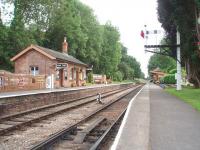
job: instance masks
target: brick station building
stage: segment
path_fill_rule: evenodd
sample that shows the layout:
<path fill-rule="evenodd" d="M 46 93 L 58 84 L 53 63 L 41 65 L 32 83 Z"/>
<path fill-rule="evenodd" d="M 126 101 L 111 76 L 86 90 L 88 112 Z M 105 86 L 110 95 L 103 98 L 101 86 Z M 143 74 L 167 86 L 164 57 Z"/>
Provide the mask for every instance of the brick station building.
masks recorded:
<path fill-rule="evenodd" d="M 157 68 L 155 69 L 151 71 L 150 70 L 150 75 L 154 83 L 160 83 L 160 78 L 164 77 L 166 73 L 162 72 L 159 68 Z"/>
<path fill-rule="evenodd" d="M 79 60 L 68 54 L 68 44 L 65 36 L 63 44 L 62 52 L 60 52 L 50 49 L 46 48 L 36 45 L 31 45 L 22 51 L 12 58 L 11 59 L 15 64 L 15 73 L 20 74 L 45 75 L 47 77 L 45 78 L 51 77 L 53 83 L 53 87 L 59 88 L 60 87 L 83 86 L 86 82 L 86 69 L 87 65 Z"/>

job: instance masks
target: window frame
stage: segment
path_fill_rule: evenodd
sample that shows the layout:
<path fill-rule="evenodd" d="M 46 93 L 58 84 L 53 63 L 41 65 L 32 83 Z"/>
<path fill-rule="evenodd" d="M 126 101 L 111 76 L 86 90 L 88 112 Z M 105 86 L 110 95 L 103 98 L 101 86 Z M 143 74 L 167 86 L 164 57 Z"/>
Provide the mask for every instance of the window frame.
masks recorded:
<path fill-rule="evenodd" d="M 39 75 L 39 67 L 37 66 L 29 66 L 30 70 L 30 74 L 34 76 Z"/>

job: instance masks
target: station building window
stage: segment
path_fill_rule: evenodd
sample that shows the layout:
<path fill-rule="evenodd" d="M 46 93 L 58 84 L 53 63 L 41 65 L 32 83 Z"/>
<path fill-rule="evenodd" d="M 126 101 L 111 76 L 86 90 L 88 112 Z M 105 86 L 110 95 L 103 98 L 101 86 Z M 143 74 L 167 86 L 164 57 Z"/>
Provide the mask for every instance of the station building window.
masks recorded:
<path fill-rule="evenodd" d="M 37 66 L 30 66 L 30 74 L 35 76 L 36 75 L 40 74 L 39 73 L 39 67 Z"/>

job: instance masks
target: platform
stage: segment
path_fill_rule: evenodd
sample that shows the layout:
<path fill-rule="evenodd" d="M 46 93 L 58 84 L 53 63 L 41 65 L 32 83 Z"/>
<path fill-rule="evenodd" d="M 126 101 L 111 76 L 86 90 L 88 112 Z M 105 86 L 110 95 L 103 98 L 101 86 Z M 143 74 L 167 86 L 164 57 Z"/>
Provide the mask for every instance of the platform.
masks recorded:
<path fill-rule="evenodd" d="M 25 111 L 48 105 L 54 104 L 70 100 L 77 99 L 88 96 L 95 95 L 98 93 L 114 90 L 121 88 L 126 88 L 133 85 L 133 83 L 125 83 L 123 84 L 102 84 L 91 86 L 78 87 L 68 88 L 57 89 L 47 90 L 43 90 L 23 91 L 2 93 L 0 93 L 0 117 L 9 115 L 14 114 Z"/>
<path fill-rule="evenodd" d="M 78 90 L 87 89 L 101 87 L 109 86 L 118 85 L 116 84 L 99 84 L 97 85 L 86 86 L 78 87 L 71 87 L 67 88 L 51 89 L 44 89 L 38 90 L 22 91 L 8 92 L 4 92 L 0 93 L 0 99 L 3 98 L 13 97 L 20 96 L 32 95 L 36 94 L 49 93 L 56 92 L 71 91 Z"/>
<path fill-rule="evenodd" d="M 132 99 L 128 107 L 128 109 L 123 120 L 118 133 L 112 146 L 111 150 L 160 150 L 200 150 L 200 113 L 187 104 L 175 97 L 167 93 L 159 87 L 153 84 L 149 84 L 144 87 L 137 96 Z"/>

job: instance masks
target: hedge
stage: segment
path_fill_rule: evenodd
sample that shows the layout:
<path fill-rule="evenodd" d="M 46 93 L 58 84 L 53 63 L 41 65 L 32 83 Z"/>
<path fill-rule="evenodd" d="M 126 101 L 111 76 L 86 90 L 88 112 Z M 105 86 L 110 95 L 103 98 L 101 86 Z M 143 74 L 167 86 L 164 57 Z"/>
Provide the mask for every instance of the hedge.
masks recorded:
<path fill-rule="evenodd" d="M 170 84 L 176 84 L 175 74 L 169 74 L 165 76 L 161 79 L 161 83 Z"/>

